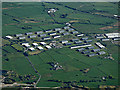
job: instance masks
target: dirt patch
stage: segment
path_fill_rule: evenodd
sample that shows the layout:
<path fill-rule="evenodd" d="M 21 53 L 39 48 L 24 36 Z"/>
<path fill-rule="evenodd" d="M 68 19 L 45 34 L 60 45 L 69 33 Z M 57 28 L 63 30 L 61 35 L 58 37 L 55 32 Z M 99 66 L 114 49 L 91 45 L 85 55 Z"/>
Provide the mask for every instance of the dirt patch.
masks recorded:
<path fill-rule="evenodd" d="M 69 23 L 76 22 L 80 22 L 77 20 L 73 20 L 68 22 L 71 22 Z"/>
<path fill-rule="evenodd" d="M 112 26 L 105 26 L 107 27 L 98 28 L 102 30 L 111 29 L 114 27 Z"/>
<path fill-rule="evenodd" d="M 37 23 L 39 22 L 33 21 L 26 21 L 23 23 Z"/>

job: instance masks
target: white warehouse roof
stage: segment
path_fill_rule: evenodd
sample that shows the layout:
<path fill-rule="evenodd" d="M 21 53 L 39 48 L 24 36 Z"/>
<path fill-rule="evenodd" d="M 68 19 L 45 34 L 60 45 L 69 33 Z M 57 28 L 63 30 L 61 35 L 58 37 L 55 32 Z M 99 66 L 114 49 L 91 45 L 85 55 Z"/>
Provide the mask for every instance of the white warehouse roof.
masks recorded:
<path fill-rule="evenodd" d="M 120 37 L 120 33 L 109 33 L 105 34 L 108 38 L 111 38 Z"/>
<path fill-rule="evenodd" d="M 6 38 L 10 39 L 14 39 L 13 38 L 12 36 L 6 36 Z"/>

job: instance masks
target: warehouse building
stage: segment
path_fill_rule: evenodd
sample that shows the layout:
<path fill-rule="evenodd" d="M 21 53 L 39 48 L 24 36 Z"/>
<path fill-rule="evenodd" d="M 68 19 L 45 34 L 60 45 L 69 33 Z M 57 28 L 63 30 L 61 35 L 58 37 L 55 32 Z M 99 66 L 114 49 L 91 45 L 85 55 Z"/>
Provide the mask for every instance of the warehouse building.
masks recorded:
<path fill-rule="evenodd" d="M 94 43 L 100 48 L 102 48 L 100 49 L 104 48 L 106 47 L 102 45 L 102 44 L 98 42 Z"/>
<path fill-rule="evenodd" d="M 120 33 L 108 33 L 104 35 L 108 38 L 113 38 L 120 37 Z"/>
<path fill-rule="evenodd" d="M 6 36 L 7 39 L 13 39 L 13 37 L 11 36 Z"/>
<path fill-rule="evenodd" d="M 72 45 L 71 43 L 64 43 L 65 46 Z"/>
<path fill-rule="evenodd" d="M 85 40 L 85 43 L 91 43 L 93 41 L 91 40 Z"/>
<path fill-rule="evenodd" d="M 81 48 L 76 50 L 80 52 L 85 50 L 85 48 Z"/>
<path fill-rule="evenodd" d="M 14 36 L 18 37 L 23 36 L 23 34 L 17 34 Z"/>
<path fill-rule="evenodd" d="M 52 38 L 49 37 L 48 37 L 41 38 L 44 40 L 48 40 Z"/>
<path fill-rule="evenodd" d="M 28 36 L 28 38 L 36 38 L 38 36 L 36 35 L 31 35 L 33 36 Z"/>
<path fill-rule="evenodd" d="M 25 35 L 32 35 L 34 33 L 32 32 L 27 32 L 29 33 L 25 33 Z"/>
<path fill-rule="evenodd" d="M 47 35 L 45 34 L 41 34 L 37 36 L 41 37 L 45 37 Z"/>
<path fill-rule="evenodd" d="M 36 34 L 42 34 L 43 32 L 44 31 L 40 31 L 36 32 Z"/>
<path fill-rule="evenodd" d="M 93 45 L 90 44 L 85 44 L 81 45 L 78 45 L 69 47 L 72 49 L 84 47 L 88 47 Z"/>
<path fill-rule="evenodd" d="M 100 49 L 93 49 L 92 52 L 96 52 L 100 51 Z"/>
<path fill-rule="evenodd" d="M 25 39 L 27 37 L 18 37 L 19 40 Z"/>
<path fill-rule="evenodd" d="M 99 56 L 100 55 L 106 54 L 106 52 L 102 51 L 98 52 Z"/>
<path fill-rule="evenodd" d="M 111 39 L 115 41 L 120 40 L 120 38 L 113 38 L 114 39 Z"/>

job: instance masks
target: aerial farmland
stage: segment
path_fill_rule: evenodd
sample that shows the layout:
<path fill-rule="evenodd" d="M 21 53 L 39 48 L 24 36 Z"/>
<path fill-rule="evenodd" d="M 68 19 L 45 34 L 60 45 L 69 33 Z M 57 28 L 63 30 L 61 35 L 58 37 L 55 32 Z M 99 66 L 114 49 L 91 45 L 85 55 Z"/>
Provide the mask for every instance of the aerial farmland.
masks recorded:
<path fill-rule="evenodd" d="M 83 2 L 38 2 L 40 3 L 32 2 L 4 2 L 2 5 L 2 66 L 2 75 L 3 77 L 2 82 L 3 88 L 8 87 L 32 87 L 37 88 L 35 87 L 53 88 L 57 87 L 58 88 L 116 88 L 119 86 L 118 81 L 119 76 L 118 71 L 119 57 L 120 37 L 120 33 L 118 30 L 119 24 L 119 20 L 120 16 L 118 14 L 119 9 L 117 2 L 91 2 L 87 3 Z"/>

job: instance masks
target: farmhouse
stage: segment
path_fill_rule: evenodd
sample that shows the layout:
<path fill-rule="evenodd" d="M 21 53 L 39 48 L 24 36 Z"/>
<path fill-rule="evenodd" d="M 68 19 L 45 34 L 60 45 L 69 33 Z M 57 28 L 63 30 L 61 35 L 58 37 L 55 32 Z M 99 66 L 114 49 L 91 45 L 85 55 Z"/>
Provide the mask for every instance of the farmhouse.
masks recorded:
<path fill-rule="evenodd" d="M 48 40 L 52 38 L 49 37 L 48 37 L 41 38 L 44 40 Z"/>
<path fill-rule="evenodd" d="M 99 56 L 100 55 L 106 54 L 106 52 L 102 51 L 98 52 Z"/>
<path fill-rule="evenodd" d="M 95 44 L 100 48 L 104 48 L 106 47 L 101 44 L 102 43 L 97 42 Z"/>
<path fill-rule="evenodd" d="M 120 37 L 120 33 L 108 33 L 104 35 L 108 38 L 113 38 Z"/>
<path fill-rule="evenodd" d="M 85 44 L 81 45 L 78 45 L 69 47 L 72 49 L 84 47 L 88 47 L 93 45 L 90 44 Z"/>
<path fill-rule="evenodd" d="M 29 47 L 30 47 L 29 43 L 22 43 L 22 45 L 28 48 Z"/>
<path fill-rule="evenodd" d="M 62 30 L 60 29 L 62 28 L 56 28 L 53 30 L 58 31 Z"/>
<path fill-rule="evenodd" d="M 40 31 L 36 32 L 36 34 L 42 34 L 43 32 L 44 31 Z"/>
<path fill-rule="evenodd" d="M 84 34 L 78 34 L 75 36 L 79 37 L 84 36 Z"/>
<path fill-rule="evenodd" d="M 36 47 L 40 50 L 43 50 L 43 47 L 40 46 Z"/>
<path fill-rule="evenodd" d="M 18 37 L 20 38 L 17 38 L 21 40 L 27 38 L 25 37 Z"/>
<path fill-rule="evenodd" d="M 80 52 L 86 49 L 84 48 L 79 48 L 81 49 L 78 49 L 76 50 Z"/>
<path fill-rule="evenodd" d="M 33 32 L 32 32 L 29 32 L 24 34 L 29 35 L 33 34 Z"/>
<path fill-rule="evenodd" d="M 70 33 L 74 34 L 77 34 L 79 32 L 77 31 L 74 31 Z"/>
<path fill-rule="evenodd" d="M 37 36 L 41 37 L 45 37 L 47 35 L 45 34 L 41 34 Z"/>
<path fill-rule="evenodd" d="M 48 45 L 44 46 L 48 49 L 51 49 L 52 47 Z"/>
<path fill-rule="evenodd" d="M 11 36 L 6 36 L 7 39 L 13 39 L 13 37 Z"/>
<path fill-rule="evenodd" d="M 59 33 L 64 33 L 65 31 L 64 30 L 60 30 L 60 31 L 57 32 Z"/>
<path fill-rule="evenodd" d="M 36 35 L 31 35 L 33 36 L 28 36 L 28 38 L 36 38 L 38 36 Z"/>
<path fill-rule="evenodd" d="M 94 53 L 86 55 L 89 57 L 96 56 L 96 54 Z"/>
<path fill-rule="evenodd" d="M 40 44 L 44 46 L 45 45 L 47 44 L 44 42 L 40 42 Z"/>
<path fill-rule="evenodd" d="M 23 36 L 23 34 L 17 34 L 14 36 L 18 37 Z"/>
<path fill-rule="evenodd" d="M 56 35 L 55 31 L 54 33 L 48 33 L 48 35 L 52 35 L 50 36 L 55 35 Z"/>
<path fill-rule="evenodd" d="M 96 52 L 100 51 L 100 49 L 94 49 L 91 51 Z"/>
<path fill-rule="evenodd" d="M 53 38 L 57 38 L 62 37 L 60 35 L 57 35 L 53 36 Z"/>
<path fill-rule="evenodd" d="M 81 38 L 81 40 L 87 40 L 88 38 L 89 37 L 85 37 Z"/>
<path fill-rule="evenodd" d="M 70 32 L 75 30 L 73 28 L 69 28 L 68 31 Z"/>
<path fill-rule="evenodd" d="M 50 30 L 45 30 L 46 34 L 48 32 L 52 32 L 54 30 L 48 29 Z"/>
<path fill-rule="evenodd" d="M 30 47 L 29 49 L 30 51 L 34 51 L 36 50 L 32 47 Z"/>
<path fill-rule="evenodd" d="M 66 32 L 66 33 L 61 34 L 63 35 L 66 36 L 64 35 L 69 35 L 71 33 Z"/>
<path fill-rule="evenodd" d="M 106 38 L 100 40 L 104 41 L 110 41 L 110 39 Z"/>
<path fill-rule="evenodd" d="M 33 46 L 37 47 L 39 45 L 36 43 L 32 43 Z"/>
<path fill-rule="evenodd" d="M 60 42 L 63 43 L 61 44 L 68 43 L 68 41 L 66 40 L 64 40 Z"/>

